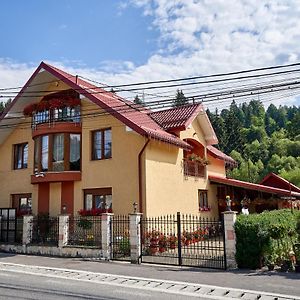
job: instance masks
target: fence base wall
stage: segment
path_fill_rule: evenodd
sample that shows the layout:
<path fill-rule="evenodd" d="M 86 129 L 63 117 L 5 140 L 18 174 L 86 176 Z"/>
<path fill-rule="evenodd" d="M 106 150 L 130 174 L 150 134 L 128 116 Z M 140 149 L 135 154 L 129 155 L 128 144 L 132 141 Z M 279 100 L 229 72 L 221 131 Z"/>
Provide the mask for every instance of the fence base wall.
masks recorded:
<path fill-rule="evenodd" d="M 39 255 L 47 256 L 68 257 L 72 257 L 77 258 L 75 257 L 86 258 L 94 258 L 103 259 L 103 251 L 100 249 L 83 248 L 77 247 L 63 247 L 63 248 L 47 246 L 23 245 L 18 245 L 0 244 L 0 251 L 8 253 L 26 254 Z"/>

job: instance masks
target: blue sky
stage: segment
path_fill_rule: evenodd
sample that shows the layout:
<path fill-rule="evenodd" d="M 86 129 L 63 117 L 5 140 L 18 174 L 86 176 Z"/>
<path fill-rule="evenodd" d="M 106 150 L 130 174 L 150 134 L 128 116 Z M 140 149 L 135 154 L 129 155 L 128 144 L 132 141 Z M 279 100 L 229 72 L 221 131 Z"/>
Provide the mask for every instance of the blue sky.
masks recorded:
<path fill-rule="evenodd" d="M 118 84 L 195 76 L 237 71 L 281 64 L 300 62 L 300 9 L 299 0 L 284 0 L 280 1 L 256 0 L 116 0 L 109 1 L 99 0 L 28 0 L 24 1 L 11 0 L 0 2 L 0 88 L 23 85 L 42 59 L 73 74 L 78 74 L 108 84 Z M 284 103 L 299 104 L 294 96 Z M 279 105 L 283 99 L 266 99 Z M 176 92 L 172 89 L 166 92 L 170 97 Z M 205 92 L 205 88 L 194 91 L 198 93 Z M 193 91 L 184 91 L 192 95 Z"/>
<path fill-rule="evenodd" d="M 1 5 L 0 14 L 1 40 L 6 42 L 1 45 L 1 56 L 13 59 L 22 62 L 31 62 L 35 63 L 42 60 L 59 61 L 68 61 L 82 63 L 89 67 L 97 67 L 106 61 L 133 61 L 139 65 L 144 64 L 155 49 L 157 34 L 155 30 L 149 30 L 150 18 L 143 16 L 141 8 L 127 9 L 121 9 L 120 1 L 108 1 L 90 0 L 86 1 L 72 0 L 59 0 L 44 1 L 31 0 L 27 1 L 3 1 Z"/>

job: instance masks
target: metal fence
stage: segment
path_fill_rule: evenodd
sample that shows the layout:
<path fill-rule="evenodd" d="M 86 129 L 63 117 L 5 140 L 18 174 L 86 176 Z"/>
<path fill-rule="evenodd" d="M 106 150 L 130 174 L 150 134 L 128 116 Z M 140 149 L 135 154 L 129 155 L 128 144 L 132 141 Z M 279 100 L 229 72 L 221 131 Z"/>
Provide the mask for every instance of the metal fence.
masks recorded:
<path fill-rule="evenodd" d="M 224 237 L 224 233 L 223 224 L 219 220 L 189 215 L 182 215 L 179 213 L 176 215 L 171 215 L 154 218 L 143 218 L 141 222 L 142 238 L 142 262 L 200 267 L 222 269 L 226 268 L 225 260 Z"/>
<path fill-rule="evenodd" d="M 15 242 L 18 244 L 22 244 L 23 234 L 23 216 L 19 217 L 17 217 L 16 222 L 16 229 Z"/>
<path fill-rule="evenodd" d="M 59 220 L 58 217 L 41 216 L 37 216 L 32 219 L 32 244 L 51 245 L 58 245 L 59 224 Z"/>
<path fill-rule="evenodd" d="M 112 259 L 117 260 L 121 260 L 130 261 L 130 241 L 129 220 L 129 216 L 124 215 L 121 215 L 117 216 L 113 216 L 111 220 L 111 232 L 112 236 L 111 243 Z"/>
<path fill-rule="evenodd" d="M 68 245 L 79 246 L 85 246 L 101 248 L 102 242 L 101 216 L 90 216 L 86 217 L 69 217 L 69 230 Z"/>

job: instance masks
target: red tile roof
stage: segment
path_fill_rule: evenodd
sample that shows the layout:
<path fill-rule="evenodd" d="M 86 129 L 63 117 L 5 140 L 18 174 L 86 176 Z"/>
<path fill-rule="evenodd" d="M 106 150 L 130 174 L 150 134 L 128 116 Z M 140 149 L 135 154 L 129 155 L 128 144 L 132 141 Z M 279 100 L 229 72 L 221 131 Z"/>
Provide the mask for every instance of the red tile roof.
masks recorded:
<path fill-rule="evenodd" d="M 232 165 L 236 165 L 236 161 L 232 158 L 221 151 L 213 146 L 209 145 L 207 147 L 208 152 L 214 157 L 218 158 L 225 161 L 226 162 Z"/>
<path fill-rule="evenodd" d="M 291 189 L 292 191 L 299 192 L 300 194 L 300 188 L 295 185 L 291 183 L 287 180 L 274 173 L 270 173 L 265 177 L 263 179 L 260 183 L 262 185 L 276 187 L 290 190 Z"/>
<path fill-rule="evenodd" d="M 198 114 L 203 108 L 202 104 L 194 104 L 190 105 L 186 105 L 178 107 L 149 113 L 149 116 L 156 122 L 164 129 L 169 131 L 172 130 L 184 130 L 188 127 Z"/>
<path fill-rule="evenodd" d="M 259 184 L 251 183 L 234 179 L 230 179 L 225 177 L 214 176 L 210 175 L 208 177 L 210 181 L 227 185 L 232 186 L 244 188 L 246 189 L 259 191 L 272 194 L 276 194 L 284 196 L 292 196 L 297 198 L 300 199 L 300 193 L 283 189 L 275 188 L 276 187 L 271 187 Z"/>
<path fill-rule="evenodd" d="M 144 113 L 142 109 L 134 105 L 134 103 L 131 105 L 125 100 L 111 92 L 108 92 L 78 77 L 65 72 L 57 68 L 43 62 L 38 66 L 38 70 L 44 69 L 65 83 L 109 113 L 115 117 L 133 130 L 142 135 L 151 138 L 160 140 L 177 146 L 186 149 L 191 148 L 188 144 L 177 137 L 167 132 L 156 123 L 148 114 Z"/>

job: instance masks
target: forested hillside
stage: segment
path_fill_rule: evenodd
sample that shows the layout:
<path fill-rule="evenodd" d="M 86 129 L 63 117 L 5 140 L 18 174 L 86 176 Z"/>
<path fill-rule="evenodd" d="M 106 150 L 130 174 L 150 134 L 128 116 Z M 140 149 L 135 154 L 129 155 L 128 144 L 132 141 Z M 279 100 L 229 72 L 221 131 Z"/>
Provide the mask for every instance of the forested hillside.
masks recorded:
<path fill-rule="evenodd" d="M 268 173 L 273 172 L 300 186 L 300 108 L 295 106 L 291 107 L 281 106 L 278 108 L 272 104 L 266 110 L 260 101 L 253 100 L 249 103 L 244 103 L 238 106 L 233 101 L 229 109 L 223 109 L 220 113 L 217 109 L 215 112 L 207 111 L 209 117 L 211 121 L 219 140 L 219 149 L 228 154 L 238 162 L 238 167 L 228 172 L 228 176 L 238 179 L 257 183 Z"/>

